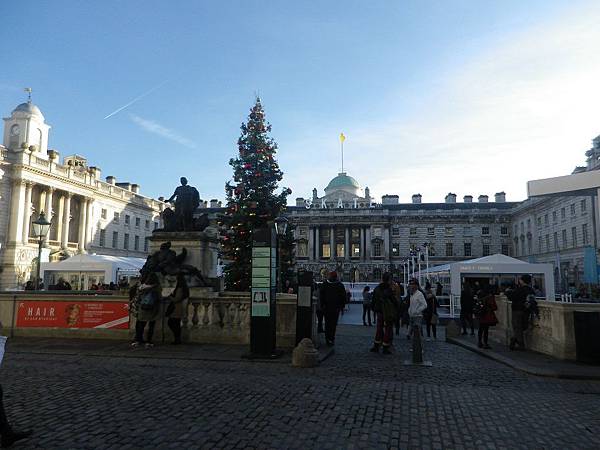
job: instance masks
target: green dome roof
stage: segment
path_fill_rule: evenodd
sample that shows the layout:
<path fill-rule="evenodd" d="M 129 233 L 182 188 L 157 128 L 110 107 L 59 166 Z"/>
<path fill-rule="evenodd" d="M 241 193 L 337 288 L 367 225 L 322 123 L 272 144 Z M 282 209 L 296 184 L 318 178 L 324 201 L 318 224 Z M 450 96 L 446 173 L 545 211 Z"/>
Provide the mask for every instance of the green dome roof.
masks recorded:
<path fill-rule="evenodd" d="M 345 173 L 339 173 L 336 177 L 331 180 L 325 190 L 332 190 L 345 188 L 360 189 L 360 185 L 353 177 L 349 176 Z"/>

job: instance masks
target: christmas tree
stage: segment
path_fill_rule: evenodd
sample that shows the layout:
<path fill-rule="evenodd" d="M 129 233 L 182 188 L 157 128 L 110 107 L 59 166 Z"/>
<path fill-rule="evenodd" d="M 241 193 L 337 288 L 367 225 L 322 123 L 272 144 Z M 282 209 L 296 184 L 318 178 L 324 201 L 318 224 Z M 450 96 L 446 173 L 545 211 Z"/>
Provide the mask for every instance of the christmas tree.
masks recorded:
<path fill-rule="evenodd" d="M 227 210 L 220 223 L 222 227 L 222 259 L 227 263 L 224 269 L 225 285 L 228 290 L 247 291 L 251 286 L 251 264 L 252 230 L 261 227 L 272 226 L 272 221 L 284 211 L 286 205 L 287 197 L 292 191 L 284 187 L 279 195 L 275 193 L 283 175 L 275 159 L 277 145 L 269 135 L 272 126 L 265 120 L 265 114 L 259 97 L 251 109 L 247 122 L 241 125 L 241 135 L 238 141 L 239 154 L 237 158 L 232 158 L 229 162 L 233 169 L 233 182 L 226 182 Z M 290 239 L 284 239 L 284 246 L 290 247 L 283 252 L 282 264 L 289 268 L 292 255 Z"/>

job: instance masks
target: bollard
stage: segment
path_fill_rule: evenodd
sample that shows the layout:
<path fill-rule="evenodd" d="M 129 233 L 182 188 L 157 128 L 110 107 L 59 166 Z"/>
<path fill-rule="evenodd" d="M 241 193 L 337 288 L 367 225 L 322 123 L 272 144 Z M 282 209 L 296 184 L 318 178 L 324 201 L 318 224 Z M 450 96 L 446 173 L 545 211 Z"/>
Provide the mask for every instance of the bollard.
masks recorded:
<path fill-rule="evenodd" d="M 423 342 L 421 334 L 421 329 L 422 317 L 411 317 L 411 321 L 410 328 L 411 326 L 412 352 L 412 361 L 405 361 L 403 365 L 410 365 L 429 366 L 433 365 L 431 361 L 423 361 Z"/>
<path fill-rule="evenodd" d="M 297 347 L 293 350 L 292 359 L 292 366 L 295 367 L 308 368 L 317 366 L 319 363 L 319 356 L 318 352 L 315 348 L 312 340 L 308 338 L 303 338 L 300 342 Z"/>

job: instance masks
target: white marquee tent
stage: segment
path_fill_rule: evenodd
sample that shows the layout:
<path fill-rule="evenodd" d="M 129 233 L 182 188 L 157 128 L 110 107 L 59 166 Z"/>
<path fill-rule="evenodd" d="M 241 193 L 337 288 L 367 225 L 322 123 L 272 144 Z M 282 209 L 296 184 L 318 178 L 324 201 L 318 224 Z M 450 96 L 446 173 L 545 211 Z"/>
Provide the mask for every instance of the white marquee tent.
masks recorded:
<path fill-rule="evenodd" d="M 547 299 L 551 300 L 555 300 L 553 265 L 551 264 L 528 263 L 502 254 L 495 254 L 489 256 L 432 267 L 427 270 L 422 270 L 420 275 L 430 278 L 435 278 L 441 276 L 450 277 L 450 294 L 453 296 L 460 296 L 461 290 L 461 277 L 468 276 L 481 277 L 499 275 L 505 274 L 510 275 L 529 274 L 533 276 L 543 276 L 543 280 Z"/>

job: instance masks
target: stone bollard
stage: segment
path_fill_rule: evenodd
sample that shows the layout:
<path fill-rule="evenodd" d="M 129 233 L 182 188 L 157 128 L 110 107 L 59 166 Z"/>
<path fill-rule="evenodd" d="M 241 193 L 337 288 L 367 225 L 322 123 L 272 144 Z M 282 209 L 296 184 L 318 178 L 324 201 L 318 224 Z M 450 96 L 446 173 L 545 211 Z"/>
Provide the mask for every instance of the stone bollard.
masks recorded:
<path fill-rule="evenodd" d="M 446 328 L 446 339 L 451 338 L 455 338 L 461 335 L 461 328 L 459 325 L 456 320 L 451 320 L 447 323 Z"/>
<path fill-rule="evenodd" d="M 318 352 L 315 348 L 312 340 L 308 338 L 303 338 L 297 346 L 293 351 L 292 356 L 292 366 L 295 367 L 308 368 L 317 366 L 319 363 L 319 356 Z"/>

